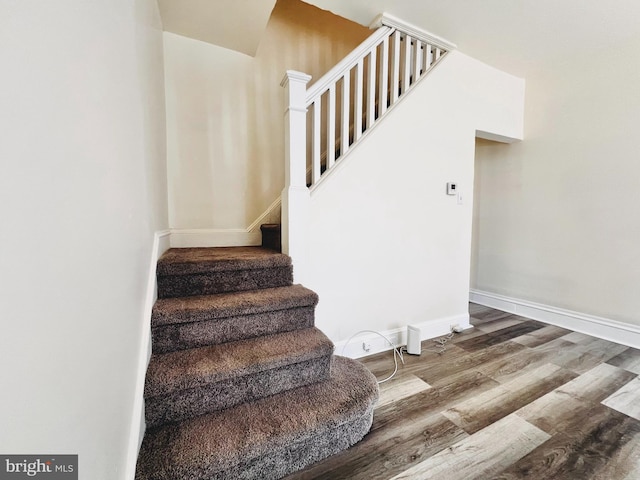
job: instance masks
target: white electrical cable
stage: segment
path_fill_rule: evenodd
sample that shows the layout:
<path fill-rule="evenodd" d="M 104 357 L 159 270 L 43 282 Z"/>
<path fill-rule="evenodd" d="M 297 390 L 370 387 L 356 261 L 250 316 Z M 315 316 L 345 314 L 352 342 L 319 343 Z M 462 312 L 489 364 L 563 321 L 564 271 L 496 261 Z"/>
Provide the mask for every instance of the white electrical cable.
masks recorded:
<path fill-rule="evenodd" d="M 455 331 L 452 329 L 451 333 L 447 336 L 442 338 L 434 339 L 433 341 L 436 345 L 437 350 L 433 349 L 423 349 L 423 351 L 438 353 L 439 355 L 443 354 L 446 350 L 445 344 L 455 335 Z"/>
<path fill-rule="evenodd" d="M 403 354 L 401 350 L 387 337 L 383 334 L 379 332 L 370 330 L 363 330 L 356 333 L 349 338 L 342 348 L 341 355 L 344 356 L 344 352 L 347 345 L 357 336 L 364 333 L 371 333 L 376 334 L 383 338 L 392 346 L 393 350 L 393 356 L 395 367 L 394 372 L 388 377 L 382 380 L 378 380 L 377 383 L 380 384 L 385 382 L 391 379 L 397 373 L 398 367 L 398 363 L 397 359 L 396 354 L 400 357 L 402 364 L 404 364 Z"/>
<path fill-rule="evenodd" d="M 393 351 L 394 367 L 395 367 L 393 373 L 388 377 L 382 380 L 377 381 L 378 384 L 384 383 L 394 377 L 398 370 L 398 362 L 396 356 L 397 354 L 399 356 L 402 363 L 404 365 L 403 353 L 407 351 L 406 348 L 396 346 L 390 339 L 380 332 L 369 330 L 363 330 L 356 333 L 349 338 L 342 347 L 341 353 L 344 357 L 344 352 L 348 344 L 357 336 L 364 333 L 371 333 L 376 334 L 385 339 L 392 347 Z M 433 340 L 439 350 L 429 349 L 425 349 L 422 351 L 435 352 L 433 353 L 443 354 L 446 350 L 445 344 L 457 333 L 452 329 L 451 333 L 445 337 Z"/>

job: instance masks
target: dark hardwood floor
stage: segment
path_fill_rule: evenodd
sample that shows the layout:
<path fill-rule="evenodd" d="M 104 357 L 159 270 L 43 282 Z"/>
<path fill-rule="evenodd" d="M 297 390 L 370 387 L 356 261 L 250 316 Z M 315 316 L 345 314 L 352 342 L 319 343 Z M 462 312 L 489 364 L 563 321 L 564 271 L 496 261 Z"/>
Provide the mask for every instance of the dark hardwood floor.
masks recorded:
<path fill-rule="evenodd" d="M 442 355 L 423 351 L 421 356 L 405 355 L 405 362 L 391 381 L 381 384 L 381 395 L 371 432 L 358 444 L 346 451 L 290 476 L 288 480 L 315 479 L 360 479 L 364 480 L 409 479 L 465 480 L 478 479 L 557 479 L 640 480 L 640 350 L 480 306 L 471 304 L 470 311 L 474 328 L 452 337 Z M 393 371 L 392 353 L 386 352 L 363 359 L 363 363 L 379 378 L 384 378 Z M 422 348 L 432 348 L 432 341 L 425 341 Z"/>

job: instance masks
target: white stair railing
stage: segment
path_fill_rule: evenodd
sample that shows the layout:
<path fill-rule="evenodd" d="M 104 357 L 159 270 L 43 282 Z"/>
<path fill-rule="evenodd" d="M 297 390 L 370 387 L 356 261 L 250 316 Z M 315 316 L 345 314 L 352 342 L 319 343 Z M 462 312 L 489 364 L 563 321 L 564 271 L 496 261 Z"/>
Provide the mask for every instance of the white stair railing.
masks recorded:
<path fill-rule="evenodd" d="M 285 188 L 283 192 L 282 231 L 283 251 L 294 258 L 297 273 L 296 280 L 304 275 L 306 239 L 302 238 L 307 220 L 302 218 L 308 209 L 309 187 L 313 189 L 374 125 L 432 69 L 456 45 L 387 14 L 382 14 L 372 24 L 375 32 L 307 90 L 306 85 L 311 77 L 301 72 L 288 71 L 282 83 L 287 90 L 285 97 L 286 106 L 285 121 Z"/>
<path fill-rule="evenodd" d="M 306 91 L 305 105 L 308 110 L 307 121 L 309 125 L 308 133 L 306 167 L 311 172 L 307 182 L 312 188 L 358 140 L 403 96 L 454 46 L 448 42 L 387 15 L 382 15 L 371 25 L 377 27 L 376 31 L 352 52 Z"/>

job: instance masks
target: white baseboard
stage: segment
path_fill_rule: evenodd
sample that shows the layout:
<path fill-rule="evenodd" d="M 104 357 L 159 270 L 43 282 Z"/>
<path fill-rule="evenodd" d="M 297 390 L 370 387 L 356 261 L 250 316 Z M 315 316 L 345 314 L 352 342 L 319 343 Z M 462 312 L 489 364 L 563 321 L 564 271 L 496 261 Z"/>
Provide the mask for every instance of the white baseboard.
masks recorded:
<path fill-rule="evenodd" d="M 470 294 L 470 302 L 475 303 L 543 322 L 558 326 L 635 348 L 640 348 L 640 326 L 633 325 L 605 318 L 528 301 L 483 291 L 471 289 Z"/>
<path fill-rule="evenodd" d="M 170 235 L 170 244 L 172 248 L 207 247 L 240 246 L 256 246 L 261 244 L 261 232 L 253 232 L 243 229 L 172 229 Z"/>
<path fill-rule="evenodd" d="M 393 347 L 382 337 L 375 332 L 365 329 L 362 333 L 355 336 L 350 339 L 346 339 L 335 343 L 335 354 L 353 358 L 359 358 L 381 352 L 391 350 Z M 411 324 L 421 329 L 421 340 L 426 340 L 447 334 L 451 331 L 451 326 L 458 325 L 464 329 L 471 328 L 469 321 L 468 313 L 455 316 Z M 396 346 L 404 346 L 407 342 L 407 330 L 405 325 L 404 327 L 378 332 L 386 337 Z M 365 351 L 362 346 L 365 341 L 370 345 L 370 351 Z"/>
<path fill-rule="evenodd" d="M 244 246 L 257 246 L 261 245 L 262 237 L 260 229 L 261 225 L 267 223 L 280 223 L 281 219 L 281 200 L 279 196 L 253 223 L 246 228 L 226 229 L 170 229 L 170 246 L 174 248 L 205 247 Z"/>
<path fill-rule="evenodd" d="M 134 393 L 134 399 L 130 429 L 125 479 L 134 480 L 136 464 L 139 451 L 145 431 L 144 406 L 144 387 L 146 372 L 151 354 L 151 325 L 150 325 L 152 309 L 157 297 L 156 267 L 158 258 L 170 247 L 170 230 L 155 232 L 152 247 L 146 290 L 145 302 L 141 324 L 139 351 L 136 373 L 136 383 Z"/>

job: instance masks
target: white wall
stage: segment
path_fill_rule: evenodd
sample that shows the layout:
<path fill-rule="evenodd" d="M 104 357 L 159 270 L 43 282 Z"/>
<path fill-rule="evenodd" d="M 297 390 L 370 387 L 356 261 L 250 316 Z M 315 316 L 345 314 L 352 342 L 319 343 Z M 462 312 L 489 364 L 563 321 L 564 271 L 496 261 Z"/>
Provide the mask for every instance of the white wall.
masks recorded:
<path fill-rule="evenodd" d="M 449 328 L 448 320 L 468 324 L 468 309 L 475 132 L 479 130 L 516 139 L 522 136 L 524 81 L 487 66 L 459 52 L 452 52 L 343 160 L 341 166 L 311 193 L 311 236 L 309 286 L 319 294 L 320 302 L 317 311 L 317 325 L 335 341 L 341 341 L 364 329 L 387 331 L 415 323 L 425 324 L 424 336 L 443 333 L 429 330 L 430 326 Z M 464 197 L 463 205 L 458 205 L 456 196 L 446 196 L 446 182 L 457 182 Z"/>
<path fill-rule="evenodd" d="M 474 247 L 475 261 L 472 288 L 640 326 L 640 247 L 640 164 L 638 157 L 640 138 L 637 131 L 640 124 L 640 40 L 636 37 L 614 48 L 588 51 L 548 65 L 527 77 L 526 118 L 525 142 L 508 146 L 482 142 L 477 145 L 477 209 Z"/>
<path fill-rule="evenodd" d="M 167 227 L 164 101 L 161 28 L 156 3 L 152 0 L 107 0 L 46 2 L 34 0 L 3 0 L 0 4 L 0 130 L 3 136 L 0 145 L 0 259 L 1 283 L 0 386 L 0 452 L 34 454 L 79 453 L 80 479 L 123 479 L 134 398 L 134 385 L 153 232 Z"/>
<path fill-rule="evenodd" d="M 166 81 L 170 226 L 175 229 L 244 229 L 253 223 L 279 196 L 284 184 L 284 133 L 283 128 L 284 90 L 279 84 L 288 68 L 303 71 L 319 78 L 371 33 L 367 29 L 296 0 L 280 0 L 276 5 L 255 57 L 170 33 L 164 33 Z"/>
<path fill-rule="evenodd" d="M 207 0 L 158 0 L 159 7 L 164 30 L 180 35 L 196 39 L 254 56 L 273 8 L 276 0 L 262 0 L 258 2 L 252 0 L 215 1 Z"/>

